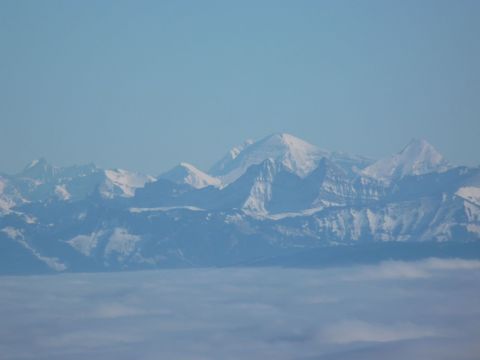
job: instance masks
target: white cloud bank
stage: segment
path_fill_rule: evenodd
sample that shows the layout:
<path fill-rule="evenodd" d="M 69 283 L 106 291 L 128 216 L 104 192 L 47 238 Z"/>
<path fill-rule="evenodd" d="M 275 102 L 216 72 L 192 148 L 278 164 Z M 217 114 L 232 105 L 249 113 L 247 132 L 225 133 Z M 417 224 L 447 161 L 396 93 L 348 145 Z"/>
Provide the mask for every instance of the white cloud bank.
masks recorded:
<path fill-rule="evenodd" d="M 385 325 L 386 324 L 371 323 L 363 321 L 354 320 L 350 321 L 345 321 L 334 324 L 324 330 L 321 335 L 323 340 L 334 343 L 343 344 L 354 342 L 387 342 L 404 340 L 409 339 L 416 339 L 428 337 L 439 336 L 439 331 L 432 327 L 427 327 L 412 323 L 397 323 Z"/>
<path fill-rule="evenodd" d="M 356 272 L 347 274 L 342 279 L 355 281 L 362 280 L 383 280 L 410 279 L 417 279 L 428 278 L 434 276 L 436 271 L 447 270 L 453 271 L 458 270 L 475 270 L 480 269 L 480 261 L 476 260 L 454 259 L 448 259 L 431 258 L 415 262 L 395 261 L 384 261 L 377 265 L 362 266 L 358 267 Z"/>
<path fill-rule="evenodd" d="M 28 360 L 133 359 L 207 359 L 211 360 L 236 359 L 374 360 L 387 359 L 477 360 L 480 349 L 480 314 L 478 310 L 480 261 L 428 259 L 416 262 L 385 262 L 378 265 L 323 269 L 290 269 L 268 268 L 228 269 L 197 269 L 90 274 L 62 274 L 54 276 L 0 277 L 0 347 L 3 358 Z"/>

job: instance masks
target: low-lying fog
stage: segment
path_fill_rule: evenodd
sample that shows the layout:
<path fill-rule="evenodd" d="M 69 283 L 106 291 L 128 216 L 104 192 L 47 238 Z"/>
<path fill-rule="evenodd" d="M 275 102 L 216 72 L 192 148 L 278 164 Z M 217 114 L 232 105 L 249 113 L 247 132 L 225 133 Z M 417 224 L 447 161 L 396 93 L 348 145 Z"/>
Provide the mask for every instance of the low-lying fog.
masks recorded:
<path fill-rule="evenodd" d="M 385 262 L 378 265 L 323 269 L 243 268 L 233 269 L 205 269 L 89 274 L 65 274 L 54 276 L 0 277 L 0 353 L 2 359 L 164 359 L 168 360 L 183 359 L 262 359 L 369 359 L 479 359 L 480 350 L 480 261 L 430 259 L 418 262 Z"/>

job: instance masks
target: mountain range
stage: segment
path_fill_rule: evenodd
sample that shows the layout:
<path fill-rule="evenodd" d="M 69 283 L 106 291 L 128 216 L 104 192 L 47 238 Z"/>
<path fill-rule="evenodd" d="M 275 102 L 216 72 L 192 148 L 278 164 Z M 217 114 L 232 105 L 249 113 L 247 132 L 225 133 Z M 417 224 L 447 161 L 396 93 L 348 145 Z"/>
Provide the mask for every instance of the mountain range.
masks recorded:
<path fill-rule="evenodd" d="M 53 166 L 44 159 L 35 160 L 17 175 L 0 174 L 0 273 L 28 273 L 78 271 L 108 271 L 158 268 L 250 265 L 319 266 L 325 263 L 349 262 L 385 258 L 432 256 L 480 256 L 480 167 L 453 166 L 427 141 L 414 139 L 396 154 L 379 160 L 321 149 L 290 134 L 273 134 L 257 141 L 249 140 L 235 147 L 205 172 L 188 163 L 182 163 L 159 176 L 150 176 L 119 169 L 101 169 L 92 164 L 66 167 Z"/>

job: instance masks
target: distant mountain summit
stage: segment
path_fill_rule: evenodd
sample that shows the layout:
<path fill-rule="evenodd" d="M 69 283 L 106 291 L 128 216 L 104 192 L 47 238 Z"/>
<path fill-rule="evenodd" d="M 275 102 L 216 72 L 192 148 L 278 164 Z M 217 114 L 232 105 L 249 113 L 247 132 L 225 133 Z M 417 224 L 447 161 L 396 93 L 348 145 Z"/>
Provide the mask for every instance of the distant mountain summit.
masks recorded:
<path fill-rule="evenodd" d="M 398 179 L 406 176 L 415 175 L 421 175 L 433 172 L 442 172 L 452 167 L 435 148 L 425 140 L 421 139 L 412 139 L 402 151 L 392 156 L 382 159 L 367 167 L 362 171 L 365 175 L 383 180 L 387 180 Z"/>
<path fill-rule="evenodd" d="M 118 197 L 133 197 L 136 189 L 142 187 L 147 183 L 156 180 L 152 177 L 120 169 L 101 169 L 92 164 L 62 167 L 52 165 L 42 158 L 33 161 L 19 173 L 15 175 L 0 175 L 0 182 L 4 185 L 0 187 L 0 211 L 7 212 L 12 208 L 21 204 L 54 199 L 73 201 L 84 199 L 96 192 L 102 197 L 110 199 Z"/>
<path fill-rule="evenodd" d="M 47 162 L 45 158 L 41 158 L 34 160 L 24 168 L 24 170 L 18 175 L 24 178 L 28 178 L 39 181 L 47 181 L 53 178 L 57 174 L 59 169 L 51 165 Z"/>
<path fill-rule="evenodd" d="M 107 170 L 100 170 L 102 180 L 99 185 L 100 194 L 107 198 L 115 198 L 116 196 L 127 197 L 134 197 L 136 189 L 143 188 L 146 184 L 157 180 L 152 176 L 146 175 L 121 169 L 109 169 Z"/>
<path fill-rule="evenodd" d="M 398 153 L 377 161 L 360 156 L 324 150 L 292 135 L 277 133 L 256 141 L 248 141 L 232 149 L 206 173 L 187 163 L 181 163 L 157 178 L 119 169 L 101 169 L 94 165 L 60 167 L 51 165 L 44 159 L 35 160 L 17 175 L 0 175 L 0 273 L 35 273 L 45 271 L 92 271 L 202 266 L 238 266 L 244 264 L 306 265 L 358 259 L 395 258 L 438 255 L 453 256 L 460 254 L 480 257 L 480 168 L 450 165 L 434 147 L 424 140 L 412 140 Z"/>
<path fill-rule="evenodd" d="M 159 178 L 169 180 L 175 183 L 180 184 L 186 184 L 191 186 L 197 189 L 200 189 L 209 186 L 219 187 L 221 184 L 221 180 L 209 175 L 190 164 L 183 162 L 178 165 L 172 169 L 167 172 L 160 175 Z"/>
<path fill-rule="evenodd" d="M 330 153 L 292 135 L 284 133 L 277 133 L 266 137 L 256 142 L 247 142 L 242 146 L 234 148 L 230 153 L 230 158 L 226 157 L 218 164 L 211 169 L 212 174 L 220 178 L 224 184 L 228 184 L 239 178 L 250 166 L 259 164 L 268 159 L 272 159 L 275 163 L 281 163 L 283 166 L 299 176 L 304 177 L 315 168 L 319 160 L 323 157 L 328 157 Z"/>

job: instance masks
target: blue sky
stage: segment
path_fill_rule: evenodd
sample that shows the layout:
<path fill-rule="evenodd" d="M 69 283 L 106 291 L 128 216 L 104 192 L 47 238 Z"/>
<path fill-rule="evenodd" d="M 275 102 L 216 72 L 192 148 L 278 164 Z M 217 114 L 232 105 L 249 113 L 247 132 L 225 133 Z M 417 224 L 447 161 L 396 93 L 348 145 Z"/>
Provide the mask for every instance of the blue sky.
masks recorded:
<path fill-rule="evenodd" d="M 273 132 L 289 132 L 324 148 L 378 157 L 396 152 L 413 137 L 425 137 L 453 162 L 478 165 L 480 149 L 480 1 L 409 0 L 403 1 L 100 1 L 16 1 L 0 1 L 0 171 L 16 172 L 32 159 L 42 156 L 59 165 L 93 162 L 106 167 L 120 167 L 157 174 L 184 160 L 206 169 L 232 146 L 248 138 L 259 138 Z"/>

